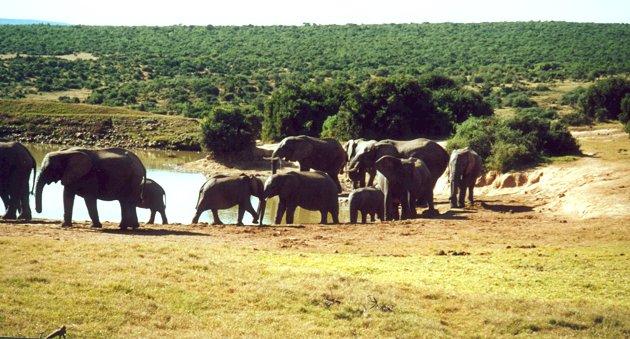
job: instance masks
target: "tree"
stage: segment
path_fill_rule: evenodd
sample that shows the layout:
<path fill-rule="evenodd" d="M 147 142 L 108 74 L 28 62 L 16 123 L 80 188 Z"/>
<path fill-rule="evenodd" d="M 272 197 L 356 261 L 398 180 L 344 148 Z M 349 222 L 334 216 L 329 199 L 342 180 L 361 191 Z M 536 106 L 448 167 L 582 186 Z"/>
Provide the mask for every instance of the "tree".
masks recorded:
<path fill-rule="evenodd" d="M 202 140 L 207 149 L 217 154 L 226 154 L 232 152 L 238 152 L 248 150 L 255 146 L 255 142 L 260 133 L 260 117 L 252 107 L 227 104 L 223 104 L 215 107 L 201 121 Z"/>

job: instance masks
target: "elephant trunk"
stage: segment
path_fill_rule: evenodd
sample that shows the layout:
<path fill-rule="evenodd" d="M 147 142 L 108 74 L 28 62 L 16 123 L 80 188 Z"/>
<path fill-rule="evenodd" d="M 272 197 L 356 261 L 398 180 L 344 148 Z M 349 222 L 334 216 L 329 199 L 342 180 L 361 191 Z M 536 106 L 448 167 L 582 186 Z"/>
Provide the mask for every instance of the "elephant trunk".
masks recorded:
<path fill-rule="evenodd" d="M 456 158 L 452 163 L 450 167 L 449 175 L 450 187 L 450 202 L 452 207 L 455 207 L 457 203 L 457 192 L 460 182 L 461 174 L 460 167 Z"/>
<path fill-rule="evenodd" d="M 41 173 L 40 175 L 37 179 L 37 181 L 35 187 L 35 204 L 36 204 L 35 208 L 37 213 L 41 213 L 42 211 L 42 199 L 43 189 L 46 184 L 45 180 L 43 179 Z"/>

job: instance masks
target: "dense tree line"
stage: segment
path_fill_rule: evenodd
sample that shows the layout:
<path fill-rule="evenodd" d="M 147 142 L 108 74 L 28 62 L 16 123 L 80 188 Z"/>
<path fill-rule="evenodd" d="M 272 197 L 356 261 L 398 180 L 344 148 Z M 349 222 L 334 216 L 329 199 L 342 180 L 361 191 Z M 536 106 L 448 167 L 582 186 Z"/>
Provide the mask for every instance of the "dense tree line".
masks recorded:
<path fill-rule="evenodd" d="M 4 58 L 0 61 L 0 97 L 20 97 L 32 91 L 49 91 L 79 88 L 94 89 L 90 102 L 112 105 L 124 105 L 152 111 L 198 116 L 220 103 L 260 105 L 260 101 L 283 83 L 312 81 L 319 83 L 332 79 L 359 84 L 373 76 L 417 76 L 429 73 L 446 74 L 458 82 L 489 88 L 501 84 L 524 80 L 541 81 L 570 78 L 587 79 L 630 71 L 630 26 L 623 24 L 602 24 L 543 22 L 522 23 L 349 25 L 337 26 L 305 25 L 300 27 L 286 26 L 257 27 L 253 26 L 231 27 L 196 26 L 144 27 L 53 26 L 45 25 L 17 26 L 0 26 L 0 54 L 19 53 L 20 57 Z M 49 56 L 70 54 L 79 52 L 93 53 L 97 60 L 62 60 Z M 522 97 L 514 95 L 515 105 L 523 105 Z"/>

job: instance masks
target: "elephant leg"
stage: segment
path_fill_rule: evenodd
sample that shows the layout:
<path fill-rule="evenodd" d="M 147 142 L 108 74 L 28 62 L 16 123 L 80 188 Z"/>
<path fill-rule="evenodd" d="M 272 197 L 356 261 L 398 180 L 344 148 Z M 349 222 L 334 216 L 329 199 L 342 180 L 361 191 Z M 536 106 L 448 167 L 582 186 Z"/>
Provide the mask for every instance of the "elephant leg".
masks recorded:
<path fill-rule="evenodd" d="M 135 229 L 139 228 L 139 222 L 138 220 L 136 207 L 134 203 L 131 202 L 126 204 L 129 212 L 129 221 L 132 228 Z"/>
<path fill-rule="evenodd" d="M 201 209 L 197 209 L 195 214 L 191 223 L 193 224 L 197 224 L 200 217 L 202 213 L 206 211 L 206 209 L 200 208 Z"/>
<path fill-rule="evenodd" d="M 473 192 L 474 188 L 474 184 L 473 184 L 468 187 L 468 198 L 471 205 L 474 203 L 474 197 Z"/>
<path fill-rule="evenodd" d="M 213 225 L 223 225 L 223 224 L 219 217 L 218 210 L 219 209 L 211 209 L 211 210 L 213 217 Z"/>
<path fill-rule="evenodd" d="M 165 212 L 165 208 L 163 208 L 159 210 L 160 215 L 162 220 L 162 224 L 168 224 L 168 222 Z"/>
<path fill-rule="evenodd" d="M 99 218 L 97 207 L 97 199 L 92 197 L 85 197 L 84 199 L 90 218 L 92 221 L 91 227 L 94 228 L 102 228 L 102 224 L 100 223 Z"/>
<path fill-rule="evenodd" d="M 328 211 L 326 210 L 320 210 L 320 224 L 327 224 L 328 216 Z"/>
<path fill-rule="evenodd" d="M 10 194 L 8 197 L 8 203 L 6 206 L 6 211 L 4 217 L 3 215 L 3 219 L 8 220 L 12 220 L 16 219 L 17 211 L 17 207 L 19 204 L 19 198 L 18 196 L 14 194 Z"/>
<path fill-rule="evenodd" d="M 240 226 L 244 225 L 243 224 L 242 220 L 245 212 L 245 208 L 243 204 L 239 204 L 238 207 L 237 225 Z"/>
<path fill-rule="evenodd" d="M 463 208 L 465 205 L 465 201 L 466 187 L 463 181 L 459 188 L 458 197 L 458 207 L 459 207 Z"/>
<path fill-rule="evenodd" d="M 156 210 L 154 209 L 150 209 L 150 217 L 147 223 L 148 224 L 154 224 L 155 214 L 156 216 Z"/>
<path fill-rule="evenodd" d="M 19 207 L 20 213 L 17 219 L 29 221 L 32 219 L 31 211 L 29 203 L 29 192 L 28 181 L 23 187 L 21 193 L 20 191 L 20 196 Z"/>
<path fill-rule="evenodd" d="M 63 193 L 64 215 L 64 220 L 62 226 L 64 227 L 68 227 L 72 226 L 72 221 L 73 207 L 75 195 L 75 193 L 70 190 L 66 188 L 65 187 Z"/>
<path fill-rule="evenodd" d="M 435 187 L 435 183 L 431 183 L 433 184 L 428 187 L 427 186 L 426 203 L 427 201 L 428 211 L 431 213 L 437 213 L 437 210 L 435 209 L 434 202 L 434 195 L 433 188 Z"/>
<path fill-rule="evenodd" d="M 297 207 L 296 205 L 292 204 L 291 205 L 287 204 L 286 211 L 286 223 L 289 224 L 293 224 L 295 211 Z"/>
<path fill-rule="evenodd" d="M 350 217 L 350 223 L 356 223 L 357 221 L 358 213 L 358 209 L 354 208 L 351 208 L 349 215 Z"/>
<path fill-rule="evenodd" d="M 368 181 L 367 185 L 371 187 L 375 186 L 374 185 L 374 181 L 376 174 L 376 173 L 375 169 L 370 169 L 367 171 L 368 175 Z"/>
<path fill-rule="evenodd" d="M 370 216 L 371 222 L 375 222 L 376 220 L 375 214 L 374 212 L 370 212 L 369 214 Z"/>
<path fill-rule="evenodd" d="M 248 199 L 245 203 L 245 209 L 253 218 L 253 223 L 257 225 L 258 221 L 259 216 L 255 209 L 253 207 L 250 200 Z"/>
<path fill-rule="evenodd" d="M 362 212 L 361 210 L 361 222 L 362 224 L 366 224 L 367 220 L 367 211 L 363 210 Z"/>
<path fill-rule="evenodd" d="M 278 207 L 275 220 L 275 224 L 280 224 L 282 220 L 282 218 L 286 210 L 286 204 L 283 199 L 280 199 L 278 206 Z"/>
<path fill-rule="evenodd" d="M 332 216 L 333 222 L 335 224 L 339 224 L 339 212 L 338 205 L 334 205 L 330 212 Z"/>
<path fill-rule="evenodd" d="M 120 206 L 121 210 L 121 221 L 119 225 L 119 229 L 126 230 L 130 225 L 129 220 L 128 209 L 126 205 L 123 201 L 119 201 Z"/>

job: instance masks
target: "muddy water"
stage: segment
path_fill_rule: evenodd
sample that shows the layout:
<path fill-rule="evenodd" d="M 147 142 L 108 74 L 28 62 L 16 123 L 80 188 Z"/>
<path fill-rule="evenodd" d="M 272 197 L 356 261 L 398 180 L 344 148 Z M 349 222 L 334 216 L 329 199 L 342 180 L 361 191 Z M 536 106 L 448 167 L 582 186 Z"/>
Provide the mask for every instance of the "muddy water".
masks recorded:
<path fill-rule="evenodd" d="M 166 213 L 169 223 L 189 224 L 193 217 L 199 189 L 206 180 L 205 175 L 198 173 L 189 173 L 176 170 L 176 166 L 205 157 L 203 153 L 196 152 L 141 150 L 133 150 L 147 167 L 147 177 L 152 179 L 159 183 L 166 191 Z M 31 209 L 34 218 L 62 220 L 63 216 L 63 206 L 62 197 L 63 187 L 59 182 L 45 186 L 43 193 L 43 209 L 41 214 L 34 211 L 34 197 L 31 195 Z M 117 201 L 104 201 L 98 200 L 98 207 L 100 221 L 120 222 L 120 207 Z M 38 170 L 46 153 L 59 150 L 61 146 L 38 144 L 26 144 L 27 148 L 31 151 L 37 162 Z M 297 208 L 294 221 L 298 223 L 317 223 L 321 220 L 319 213 Z M 82 198 L 76 196 L 73 211 L 73 221 L 90 221 L 89 215 Z M 219 211 L 219 215 L 223 223 L 232 224 L 236 222 L 237 216 L 237 206 L 228 210 Z M 269 224 L 275 217 L 277 209 L 277 197 L 269 200 L 264 220 L 265 224 Z M 141 223 L 148 221 L 150 214 L 150 210 L 137 208 L 138 218 Z M 344 222 L 348 220 L 347 204 L 340 204 L 340 221 Z M 200 217 L 200 222 L 212 222 L 211 213 L 207 212 Z M 246 212 L 243 220 L 244 224 L 251 224 L 253 218 Z M 257 198 L 252 197 L 252 204 L 256 210 L 259 203 Z M 157 213 L 155 223 L 161 223 L 161 218 Z M 4 206 L 0 203 L 0 213 L 4 214 Z"/>

